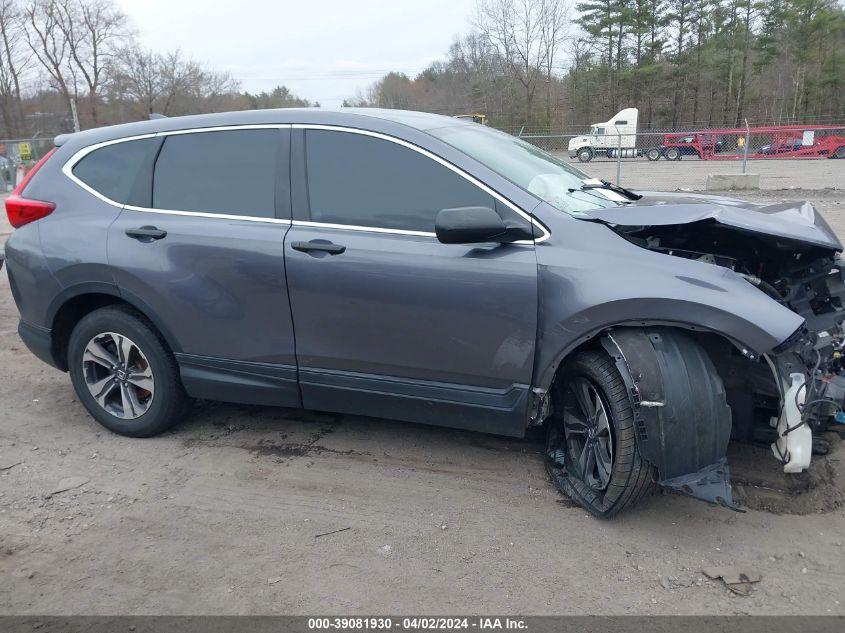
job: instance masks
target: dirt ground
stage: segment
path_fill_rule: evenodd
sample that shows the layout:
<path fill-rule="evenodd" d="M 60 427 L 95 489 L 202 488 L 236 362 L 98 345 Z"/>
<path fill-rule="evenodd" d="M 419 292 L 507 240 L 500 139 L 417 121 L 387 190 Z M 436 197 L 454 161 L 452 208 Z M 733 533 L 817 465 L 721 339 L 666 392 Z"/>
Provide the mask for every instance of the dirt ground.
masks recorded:
<path fill-rule="evenodd" d="M 537 440 L 513 440 L 381 420 L 267 408 L 200 403 L 186 422 L 161 438 L 134 440 L 113 435 L 92 422 L 76 399 L 67 376 L 42 364 L 26 351 L 16 334 L 17 318 L 5 273 L 0 278 L 0 614 L 426 614 L 489 613 L 548 614 L 845 614 L 845 510 L 830 502 L 842 489 L 845 454 L 841 445 L 828 459 L 818 460 L 813 482 L 826 501 L 803 516 L 756 510 L 738 513 L 671 494 L 656 494 L 635 510 L 608 522 L 598 521 L 561 499 L 544 473 Z M 733 565 L 762 576 L 749 597 L 738 596 L 701 573 L 702 566 Z M 845 200 L 840 192 L 803 192 L 823 209 L 834 226 L 845 236 Z M 83 485 L 51 495 L 67 477 Z M 754 488 L 741 490 L 758 507 L 766 507 Z M 756 467 L 758 455 L 738 458 L 737 466 Z M 777 464 L 769 460 L 770 475 L 777 482 Z M 798 195 L 779 191 L 767 200 Z"/>

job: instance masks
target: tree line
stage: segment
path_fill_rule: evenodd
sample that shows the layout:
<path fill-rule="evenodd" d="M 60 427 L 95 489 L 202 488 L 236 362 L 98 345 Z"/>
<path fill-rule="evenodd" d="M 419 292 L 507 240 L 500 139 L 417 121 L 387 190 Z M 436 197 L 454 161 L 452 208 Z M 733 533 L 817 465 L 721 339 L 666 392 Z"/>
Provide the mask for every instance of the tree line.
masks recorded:
<path fill-rule="evenodd" d="M 414 109 L 451 115 L 485 113 L 492 125 L 512 130 L 577 129 L 608 118 L 624 106 L 640 108 L 640 127 L 654 129 L 699 126 L 737 126 L 743 123 L 845 122 L 845 9 L 841 0 L 479 0 L 471 17 L 471 29 L 451 45 L 444 57 L 413 77 L 395 71 L 345 101 L 344 105 Z M 295 95 L 284 86 L 254 95 L 242 90 L 238 79 L 195 60 L 180 51 L 153 51 L 140 45 L 130 20 L 112 0 L 0 0 L 0 138 L 24 137 L 87 128 L 148 118 L 151 113 L 175 115 L 242 109 L 320 105 Z"/>
<path fill-rule="evenodd" d="M 110 0 L 0 0 L 0 138 L 15 138 L 73 130 L 77 123 L 81 129 L 148 118 L 152 112 L 170 116 L 217 111 L 319 105 L 297 96 L 283 86 L 256 95 L 241 91 L 239 82 L 229 74 L 212 69 L 177 50 L 161 52 L 147 49 L 140 45 L 128 17 Z"/>
<path fill-rule="evenodd" d="M 571 7 L 562 0 L 479 0 L 472 21 L 473 29 L 451 46 L 443 60 L 432 64 L 415 78 L 393 72 L 345 102 L 349 105 L 407 108 L 451 114 L 485 113 L 493 125 L 511 129 L 576 128 L 607 119 L 623 107 L 639 107 L 641 127 L 654 129 L 699 126 L 741 126 L 746 119 L 752 123 L 845 122 L 845 11 L 840 0 L 583 0 Z"/>

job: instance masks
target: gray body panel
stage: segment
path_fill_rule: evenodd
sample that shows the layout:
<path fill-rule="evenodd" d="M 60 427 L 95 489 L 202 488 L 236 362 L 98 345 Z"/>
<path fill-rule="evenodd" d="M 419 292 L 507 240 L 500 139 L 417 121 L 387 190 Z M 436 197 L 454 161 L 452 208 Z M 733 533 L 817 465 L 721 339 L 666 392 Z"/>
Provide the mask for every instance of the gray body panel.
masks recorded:
<path fill-rule="evenodd" d="M 536 216 L 550 229 L 551 237 L 536 247 L 540 293 L 538 337 L 534 385 L 547 389 L 560 362 L 570 350 L 606 328 L 616 325 L 670 324 L 722 334 L 740 346 L 757 354 L 769 351 L 794 333 L 804 323 L 802 318 L 776 302 L 731 270 L 702 262 L 665 255 L 643 249 L 623 239 L 603 224 L 577 220 L 543 203 L 535 211 Z"/>
<path fill-rule="evenodd" d="M 118 295 L 146 314 L 160 329 L 176 355 L 190 394 L 206 397 L 378 415 L 506 434 L 522 434 L 528 420 L 531 388 L 547 389 L 563 356 L 609 326 L 663 323 L 716 332 L 755 353 L 769 352 L 802 325 L 802 319 L 726 268 L 649 251 L 631 244 L 603 223 L 692 222 L 707 219 L 837 249 L 841 248 L 824 223 L 804 210 L 741 208 L 736 204 L 704 197 L 684 201 L 671 194 L 643 199 L 650 205 L 598 210 L 579 220 L 556 209 L 425 131 L 449 125 L 476 125 L 440 116 L 375 110 L 330 111 L 307 109 L 241 112 L 157 120 L 89 131 L 58 139 L 60 147 L 27 188 L 26 196 L 57 202 L 55 213 L 15 232 L 7 244 L 8 267 L 23 322 L 49 333 L 57 310 L 68 299 L 85 291 Z M 429 151 L 482 182 L 549 229 L 551 235 L 534 245 L 444 245 L 434 238 L 301 225 L 306 202 L 293 186 L 292 224 L 143 212 L 104 202 L 66 177 L 60 169 L 76 152 L 93 144 L 144 134 L 224 126 L 289 124 L 350 127 L 388 135 Z M 329 240 L 348 247 L 344 254 L 319 256 L 291 250 L 292 241 Z M 149 244 L 127 238 L 124 230 L 153 225 L 168 232 L 167 238 Z M 296 180 L 302 167 L 294 160 L 291 169 Z"/>
<path fill-rule="evenodd" d="M 191 357 L 206 357 L 252 363 L 252 372 L 265 377 L 267 365 L 288 370 L 267 386 L 278 391 L 272 400 L 263 399 L 262 403 L 299 407 L 293 330 L 286 286 L 283 244 L 289 225 L 230 219 L 147 213 L 126 209 L 112 225 L 109 240 L 109 260 L 116 282 L 122 293 L 141 298 L 159 319 L 168 324 L 171 335 L 178 343 L 181 363 Z M 168 232 L 166 238 L 146 243 L 128 237 L 124 231 L 150 225 Z M 195 389 L 195 374 L 182 370 L 188 392 L 196 396 L 213 397 L 214 389 Z M 215 368 L 228 372 L 227 366 L 205 364 L 205 377 Z M 232 370 L 244 369 L 244 365 L 232 364 Z"/>
<path fill-rule="evenodd" d="M 444 245 L 432 237 L 383 234 L 335 228 L 292 226 L 286 244 L 289 290 L 293 311 L 303 404 L 306 408 L 361 412 L 511 435 L 524 432 L 527 396 L 532 376 L 537 314 L 537 268 L 533 245 Z M 347 247 L 343 254 L 303 253 L 289 247 L 294 241 L 324 240 Z M 454 408 L 438 406 L 452 401 Z"/>

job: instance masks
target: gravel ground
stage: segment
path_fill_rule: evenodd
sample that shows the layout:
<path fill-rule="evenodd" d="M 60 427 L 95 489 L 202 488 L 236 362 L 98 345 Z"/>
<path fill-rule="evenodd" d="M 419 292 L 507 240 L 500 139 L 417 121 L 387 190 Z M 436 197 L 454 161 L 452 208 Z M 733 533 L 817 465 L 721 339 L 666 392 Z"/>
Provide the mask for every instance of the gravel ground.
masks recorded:
<path fill-rule="evenodd" d="M 639 508 L 610 522 L 596 521 L 558 496 L 543 471 L 539 443 L 370 419 L 268 408 L 200 403 L 186 423 L 162 437 L 136 441 L 108 433 L 89 418 L 76 399 L 67 376 L 44 365 L 27 352 L 16 335 L 17 315 L 4 273 L 0 285 L 0 614 L 37 614 L 516 613 L 529 614 L 844 614 L 845 511 L 841 508 L 801 516 L 753 510 L 741 514 L 674 495 L 656 494 Z M 738 596 L 700 573 L 703 566 L 735 565 L 763 576 L 749 597 Z M 845 236 L 845 203 L 838 192 L 803 192 L 820 207 L 841 234 Z M 839 449 L 823 465 L 841 485 L 843 452 Z M 79 487 L 52 494 L 68 478 Z M 778 192 L 775 197 L 796 198 L 796 193 Z"/>

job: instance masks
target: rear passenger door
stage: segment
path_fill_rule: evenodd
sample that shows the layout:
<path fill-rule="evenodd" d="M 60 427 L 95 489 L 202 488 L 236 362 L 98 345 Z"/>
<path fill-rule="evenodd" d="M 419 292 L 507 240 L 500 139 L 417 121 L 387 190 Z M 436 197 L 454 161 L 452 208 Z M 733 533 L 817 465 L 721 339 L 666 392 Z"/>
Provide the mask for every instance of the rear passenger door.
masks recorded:
<path fill-rule="evenodd" d="M 289 129 L 277 126 L 249 126 L 236 128 L 165 133 L 156 137 L 153 153 L 140 172 L 127 205 L 109 230 L 108 259 L 122 294 L 150 315 L 173 343 L 185 386 L 193 397 L 299 407 L 292 324 L 285 279 L 284 237 L 290 226 L 289 165 Z"/>
<path fill-rule="evenodd" d="M 292 158 L 294 221 L 285 246 L 289 288 L 295 327 L 301 392 L 305 408 L 371 415 L 513 435 L 524 433 L 536 333 L 537 297 L 536 261 L 533 243 L 449 245 L 440 243 L 434 233 L 435 215 L 443 208 L 475 206 L 494 207 L 507 221 L 529 222 L 487 189 L 434 156 L 400 140 L 355 130 L 315 128 L 293 129 Z"/>

